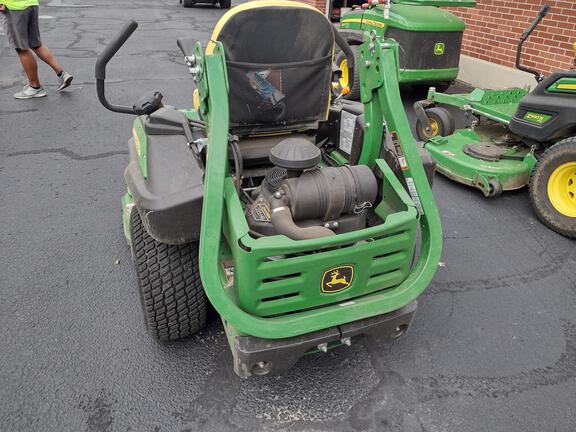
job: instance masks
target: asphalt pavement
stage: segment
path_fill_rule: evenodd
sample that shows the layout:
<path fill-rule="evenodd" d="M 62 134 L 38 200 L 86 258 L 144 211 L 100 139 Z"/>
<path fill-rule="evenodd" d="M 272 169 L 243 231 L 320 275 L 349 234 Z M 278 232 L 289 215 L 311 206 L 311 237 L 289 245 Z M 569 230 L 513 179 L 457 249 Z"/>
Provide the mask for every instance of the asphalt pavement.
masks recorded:
<path fill-rule="evenodd" d="M 223 11 L 210 5 L 183 10 L 175 0 L 59 0 L 43 2 L 40 12 L 43 40 L 75 77 L 72 88 L 59 94 L 54 75 L 44 64 L 39 71 L 49 94 L 45 99 L 18 102 L 11 97 L 25 82 L 15 54 L 7 48 L 6 37 L 0 37 L 0 432 L 131 431 L 439 431 L 573 432 L 576 428 L 576 244 L 548 230 L 537 221 L 525 191 L 509 193 L 495 200 L 486 200 L 480 193 L 437 177 L 434 188 L 444 227 L 444 252 L 436 278 L 420 300 L 414 325 L 405 338 L 379 346 L 360 344 L 303 358 L 287 376 L 240 380 L 231 371 L 231 357 L 221 324 L 214 318 L 204 332 L 185 341 L 161 346 L 146 334 L 130 254 L 121 229 L 120 197 L 124 192 L 123 170 L 127 161 L 126 141 L 130 136 L 131 116 L 109 113 L 97 102 L 94 84 L 94 58 L 128 19 L 136 19 L 141 27 L 109 65 L 109 98 L 129 105 L 147 90 L 162 90 L 167 105 L 190 106 L 193 85 L 174 41 L 187 35 L 205 41 Z M 404 94 L 409 116 L 415 95 Z"/>

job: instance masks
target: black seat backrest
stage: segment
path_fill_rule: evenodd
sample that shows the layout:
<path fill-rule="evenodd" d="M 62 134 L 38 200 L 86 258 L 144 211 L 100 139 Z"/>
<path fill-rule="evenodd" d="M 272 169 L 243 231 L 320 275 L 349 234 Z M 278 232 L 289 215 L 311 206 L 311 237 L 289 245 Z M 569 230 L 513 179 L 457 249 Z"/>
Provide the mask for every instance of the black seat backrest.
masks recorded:
<path fill-rule="evenodd" d="M 327 116 L 330 95 L 331 73 L 334 45 L 333 27 L 327 18 L 315 8 L 304 4 L 286 0 L 270 1 L 265 0 L 246 3 L 232 9 L 221 18 L 212 35 L 212 40 L 221 42 L 225 50 L 229 88 L 230 128 L 251 133 L 275 130 L 294 130 L 313 127 Z"/>

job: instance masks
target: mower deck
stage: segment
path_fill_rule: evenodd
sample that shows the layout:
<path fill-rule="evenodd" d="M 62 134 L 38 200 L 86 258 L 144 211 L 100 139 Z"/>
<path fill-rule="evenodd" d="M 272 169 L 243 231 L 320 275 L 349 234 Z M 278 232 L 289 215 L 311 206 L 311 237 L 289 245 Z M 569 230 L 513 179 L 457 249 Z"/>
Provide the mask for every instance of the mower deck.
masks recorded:
<path fill-rule="evenodd" d="M 425 148 L 437 162 L 436 170 L 454 181 L 478 188 L 487 196 L 491 196 L 498 192 L 523 188 L 527 184 L 535 162 L 534 156 L 530 153 L 530 149 L 521 145 L 502 144 L 498 145 L 479 133 L 470 129 L 462 129 L 447 137 L 436 137 L 426 143 Z"/>

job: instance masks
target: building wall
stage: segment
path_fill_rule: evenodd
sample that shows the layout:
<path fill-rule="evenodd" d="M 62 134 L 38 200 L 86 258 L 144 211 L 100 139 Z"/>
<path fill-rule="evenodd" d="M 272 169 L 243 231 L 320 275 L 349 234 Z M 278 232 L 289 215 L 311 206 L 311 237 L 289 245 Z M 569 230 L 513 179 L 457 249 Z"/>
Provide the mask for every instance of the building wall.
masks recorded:
<path fill-rule="evenodd" d="M 299 1 L 313 6 L 319 9 L 320 11 L 325 12 L 326 6 L 326 0 L 297 0 Z"/>
<path fill-rule="evenodd" d="M 502 0 L 478 0 L 477 8 L 448 8 L 466 21 L 467 26 L 463 46 L 463 54 L 483 60 L 514 68 L 516 49 L 519 37 L 536 15 L 542 5 L 547 4 L 552 7 L 551 11 L 524 45 L 524 64 L 546 74 L 559 69 L 568 69 L 573 66 L 574 53 L 571 45 L 576 41 L 576 0 L 524 0 L 520 1 Z"/>

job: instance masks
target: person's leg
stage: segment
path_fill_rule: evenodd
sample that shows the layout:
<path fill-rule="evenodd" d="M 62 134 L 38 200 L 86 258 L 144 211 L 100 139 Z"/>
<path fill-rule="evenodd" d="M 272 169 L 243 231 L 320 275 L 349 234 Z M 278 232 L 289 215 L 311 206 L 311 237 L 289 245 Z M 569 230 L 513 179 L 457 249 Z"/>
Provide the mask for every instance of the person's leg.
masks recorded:
<path fill-rule="evenodd" d="M 40 83 L 38 75 L 38 69 L 36 60 L 34 56 L 30 50 L 15 49 L 19 58 L 23 68 L 27 76 L 30 86 L 36 88 L 40 87 Z"/>
<path fill-rule="evenodd" d="M 44 45 L 40 45 L 39 47 L 33 48 L 34 51 L 39 58 L 50 66 L 58 76 L 63 72 L 63 69 L 56 58 L 50 50 Z"/>
<path fill-rule="evenodd" d="M 71 83 L 73 79 L 72 75 L 71 75 L 65 71 L 51 51 L 41 42 L 38 18 L 38 6 L 29 7 L 29 14 L 28 37 L 30 45 L 38 57 L 50 66 L 58 76 L 59 86 L 60 91 L 68 87 Z"/>

